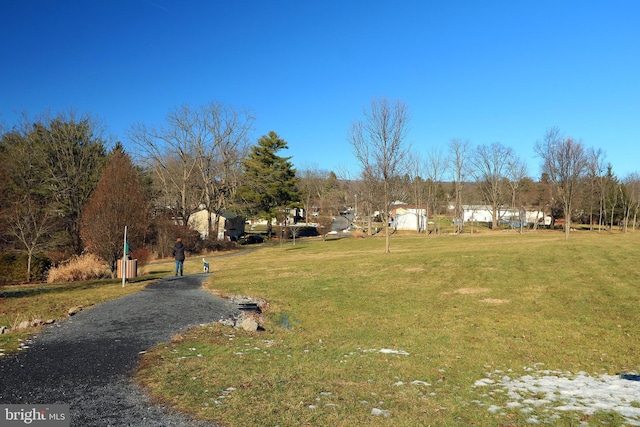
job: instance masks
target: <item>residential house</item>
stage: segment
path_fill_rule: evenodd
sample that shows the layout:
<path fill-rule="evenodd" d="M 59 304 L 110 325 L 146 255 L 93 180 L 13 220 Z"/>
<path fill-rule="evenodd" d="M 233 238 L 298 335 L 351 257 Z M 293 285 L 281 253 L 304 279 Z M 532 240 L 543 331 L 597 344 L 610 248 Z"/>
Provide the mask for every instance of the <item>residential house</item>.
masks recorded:
<path fill-rule="evenodd" d="M 424 231 L 427 223 L 427 211 L 425 208 L 407 204 L 400 202 L 395 202 L 391 208 L 391 215 L 392 219 L 390 226 L 397 230 Z"/>
<path fill-rule="evenodd" d="M 217 240 L 223 240 L 227 239 L 236 240 L 244 234 L 245 218 L 237 215 L 233 212 L 229 211 L 225 211 L 222 215 L 211 214 L 212 222 L 218 220 L 218 233 Z M 190 228 L 199 232 L 202 239 L 208 238 L 209 231 L 208 228 L 208 224 L 209 212 L 205 209 L 200 209 L 190 215 L 188 225 Z M 211 228 L 215 228 L 213 223 Z"/>

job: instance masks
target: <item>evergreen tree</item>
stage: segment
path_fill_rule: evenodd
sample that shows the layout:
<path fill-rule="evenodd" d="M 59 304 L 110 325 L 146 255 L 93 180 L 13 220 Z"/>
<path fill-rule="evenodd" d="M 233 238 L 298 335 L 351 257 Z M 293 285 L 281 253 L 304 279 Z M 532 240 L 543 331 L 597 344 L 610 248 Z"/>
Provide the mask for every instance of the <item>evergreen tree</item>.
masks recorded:
<path fill-rule="evenodd" d="M 276 217 L 280 210 L 290 206 L 299 200 L 299 196 L 296 186 L 296 172 L 290 161 L 291 157 L 283 157 L 276 155 L 280 150 L 288 148 L 287 142 L 272 130 L 268 135 L 262 136 L 255 146 L 251 147 L 250 152 L 243 162 L 244 185 L 239 188 L 238 195 L 240 202 L 245 208 L 248 214 L 266 219 L 270 225 L 272 219 Z"/>

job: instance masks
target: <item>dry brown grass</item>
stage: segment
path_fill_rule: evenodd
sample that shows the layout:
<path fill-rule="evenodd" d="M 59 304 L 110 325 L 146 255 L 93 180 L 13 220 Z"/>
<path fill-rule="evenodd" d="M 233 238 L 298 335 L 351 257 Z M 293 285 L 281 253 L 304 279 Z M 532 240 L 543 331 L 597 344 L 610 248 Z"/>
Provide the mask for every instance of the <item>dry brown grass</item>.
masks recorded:
<path fill-rule="evenodd" d="M 450 294 L 452 293 L 462 295 L 469 295 L 474 294 L 485 293 L 490 291 L 490 289 L 486 288 L 459 288 L 452 292 L 446 292 L 443 294 Z"/>
<path fill-rule="evenodd" d="M 58 266 L 51 269 L 48 276 L 48 283 L 83 281 L 109 277 L 108 268 L 107 264 L 96 256 L 92 254 L 86 254 L 74 257 Z"/>
<path fill-rule="evenodd" d="M 226 258 L 207 285 L 225 295 L 249 295 L 270 301 L 264 313 L 264 332 L 250 333 L 213 324 L 182 333 L 185 340 L 162 345 L 144 355 L 138 378 L 155 398 L 196 416 L 230 426 L 265 425 L 298 426 L 412 426 L 416 425 L 463 426 L 529 425 L 532 415 L 545 425 L 578 426 L 586 416 L 573 412 L 554 418 L 553 405 L 542 405 L 529 412 L 508 405 L 508 394 L 488 392 L 474 383 L 495 373 L 497 385 L 504 374 L 514 379 L 540 369 L 568 372 L 608 373 L 635 372 L 639 369 L 635 337 L 640 335 L 639 277 L 640 235 L 575 234 L 567 243 L 560 232 L 518 233 L 489 233 L 465 237 L 426 239 L 422 236 L 393 236 L 390 253 L 384 253 L 384 240 L 377 237 L 304 242 L 293 246 L 266 247 L 240 257 Z M 616 414 L 602 412 L 586 417 L 590 425 L 626 425 Z M 373 408 L 390 411 L 388 417 L 372 416 Z M 384 349 L 404 351 L 407 355 L 380 353 Z"/>
<path fill-rule="evenodd" d="M 510 300 L 508 299 L 500 299 L 490 298 L 486 298 L 479 301 L 490 304 L 501 304 L 510 302 Z"/>
<path fill-rule="evenodd" d="M 364 232 L 361 230 L 355 230 L 351 233 L 353 238 L 364 238 L 365 236 Z"/>

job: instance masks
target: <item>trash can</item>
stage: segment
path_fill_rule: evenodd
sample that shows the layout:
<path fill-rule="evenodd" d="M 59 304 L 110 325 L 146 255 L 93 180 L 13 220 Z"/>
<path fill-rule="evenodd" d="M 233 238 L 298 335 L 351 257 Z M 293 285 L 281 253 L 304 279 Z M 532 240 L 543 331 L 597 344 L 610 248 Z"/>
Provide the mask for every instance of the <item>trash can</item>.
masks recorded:
<path fill-rule="evenodd" d="M 126 278 L 128 279 L 137 277 L 137 259 L 130 259 L 126 261 Z M 122 279 L 122 264 L 124 260 L 120 259 L 117 264 L 117 277 Z"/>

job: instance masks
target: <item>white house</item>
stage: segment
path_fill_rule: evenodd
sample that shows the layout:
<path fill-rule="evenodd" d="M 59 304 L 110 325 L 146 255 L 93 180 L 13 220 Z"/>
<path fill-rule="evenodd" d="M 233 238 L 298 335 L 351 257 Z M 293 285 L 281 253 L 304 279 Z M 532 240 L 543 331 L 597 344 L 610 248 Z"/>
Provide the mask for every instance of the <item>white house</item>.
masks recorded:
<path fill-rule="evenodd" d="M 397 230 L 424 231 L 427 221 L 427 209 L 414 206 L 398 203 L 397 202 L 392 206 L 391 213 L 392 221 L 390 226 Z"/>
<path fill-rule="evenodd" d="M 491 209 L 488 205 L 463 205 L 463 219 L 464 223 L 472 222 L 491 223 L 493 217 Z M 538 223 L 538 225 L 545 225 L 547 226 L 551 224 L 551 217 L 545 214 L 541 211 L 534 211 L 524 210 L 525 225 L 529 226 Z M 499 221 L 507 222 L 514 224 L 519 223 L 521 214 L 519 209 L 503 208 L 499 210 Z"/>

